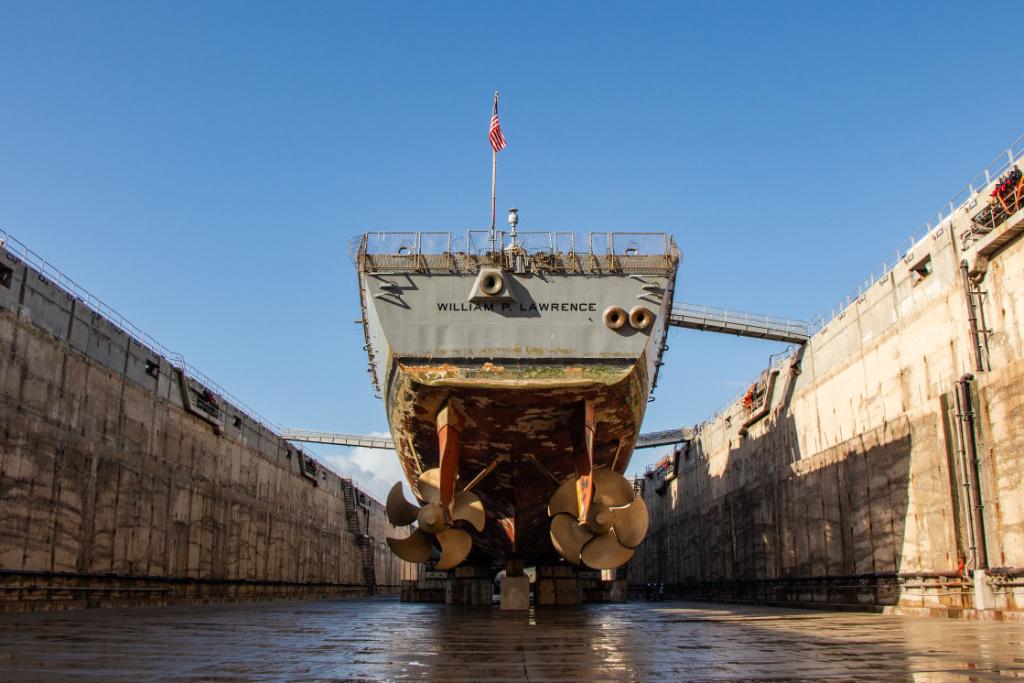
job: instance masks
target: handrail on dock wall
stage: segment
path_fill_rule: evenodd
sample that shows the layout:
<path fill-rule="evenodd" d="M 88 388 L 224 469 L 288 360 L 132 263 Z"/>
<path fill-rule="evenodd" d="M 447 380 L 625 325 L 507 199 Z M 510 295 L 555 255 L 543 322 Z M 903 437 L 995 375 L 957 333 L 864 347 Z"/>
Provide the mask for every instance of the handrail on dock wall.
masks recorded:
<path fill-rule="evenodd" d="M 164 357 L 174 366 L 225 398 L 255 421 L 274 432 L 279 431 L 279 427 L 248 406 L 198 369 L 186 361 L 181 353 L 172 351 L 83 287 L 5 230 L 0 229 L 0 245 L 35 269 L 48 280 L 79 301 L 85 304 L 138 343 L 151 349 Z"/>
<path fill-rule="evenodd" d="M 849 306 L 860 299 L 875 284 L 886 279 L 894 268 L 900 264 L 909 262 L 913 257 L 913 250 L 920 242 L 930 235 L 936 236 L 950 225 L 952 216 L 995 182 L 1024 158 L 1024 135 L 1020 135 L 1009 147 L 999 154 L 962 189 L 943 205 L 936 214 L 936 222 L 927 221 L 923 227 L 902 242 L 891 260 L 887 259 L 835 307 L 831 309 L 827 317 L 821 314 L 814 316 L 808 326 L 808 334 L 812 337 L 822 331 Z M 702 421 L 701 425 L 710 423 L 723 414 L 747 392 L 745 386 L 720 406 L 712 415 Z M 796 352 L 799 347 L 795 347 L 786 354 L 774 356 L 770 369 L 779 366 Z"/>
<path fill-rule="evenodd" d="M 877 282 L 884 280 L 895 267 L 909 259 L 915 246 L 929 235 L 938 232 L 947 226 L 953 216 L 959 209 L 975 199 L 984 190 L 1024 158 L 1024 135 L 1021 135 L 1007 148 L 1001 152 L 963 188 L 951 197 L 935 214 L 934 221 L 930 219 L 919 229 L 899 244 L 892 257 L 887 259 L 850 293 L 829 310 L 827 317 L 824 313 L 816 315 L 812 318 L 812 333 L 816 333 L 824 328 L 843 311 L 856 301 Z"/>
<path fill-rule="evenodd" d="M 0 246 L 38 272 L 47 281 L 57 286 L 68 295 L 86 305 L 137 343 L 148 348 L 164 358 L 176 369 L 223 397 L 234 407 L 272 433 L 281 438 L 282 427 L 261 415 L 193 365 L 187 362 L 182 354 L 171 350 L 137 326 L 120 313 L 87 290 L 7 231 L 0 228 Z M 311 454 L 319 467 L 329 470 L 340 478 L 350 478 L 336 471 L 311 452 L 304 452 L 308 458 Z"/>

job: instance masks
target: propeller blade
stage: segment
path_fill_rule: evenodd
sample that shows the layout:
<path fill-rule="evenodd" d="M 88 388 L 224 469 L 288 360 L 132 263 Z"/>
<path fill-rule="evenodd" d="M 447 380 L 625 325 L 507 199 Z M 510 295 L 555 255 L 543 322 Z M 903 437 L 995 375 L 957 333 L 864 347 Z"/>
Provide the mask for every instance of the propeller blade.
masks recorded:
<path fill-rule="evenodd" d="M 403 539 L 387 537 L 386 540 L 393 553 L 403 560 L 414 563 L 419 563 L 430 559 L 433 552 L 433 547 L 430 536 L 417 528 L 409 537 Z"/>
<path fill-rule="evenodd" d="M 602 503 L 611 507 L 621 507 L 631 502 L 635 496 L 633 486 L 624 476 L 611 470 L 602 469 L 593 471 L 595 490 L 594 502 Z"/>
<path fill-rule="evenodd" d="M 648 509 L 642 497 L 637 496 L 632 503 L 624 507 L 612 510 L 613 518 L 612 527 L 620 544 L 628 548 L 634 548 L 638 546 L 645 536 L 648 529 L 649 519 Z"/>
<path fill-rule="evenodd" d="M 392 525 L 399 526 L 403 526 L 411 524 L 416 521 L 419 508 L 407 501 L 404 497 L 402 490 L 402 482 L 400 481 L 393 486 L 388 495 L 386 501 L 386 512 L 388 520 Z"/>
<path fill-rule="evenodd" d="M 483 531 L 486 519 L 484 507 L 482 502 L 478 496 L 471 492 L 461 491 L 455 493 L 451 517 L 453 521 L 456 520 L 463 520 L 467 521 L 479 532 Z"/>
<path fill-rule="evenodd" d="M 441 570 L 452 569 L 461 563 L 468 555 L 472 546 L 472 539 L 469 533 L 459 529 L 449 528 L 438 533 L 435 537 L 441 546 L 441 555 L 436 565 L 436 569 Z"/>
<path fill-rule="evenodd" d="M 422 472 L 417 481 L 417 487 L 420 498 L 429 504 L 434 503 L 438 503 L 440 499 L 440 468 L 433 468 Z"/>
<path fill-rule="evenodd" d="M 571 563 L 579 565 L 580 561 L 581 550 L 587 542 L 594 538 L 593 534 L 583 526 L 579 524 L 577 518 L 572 514 L 562 513 L 557 515 L 552 519 L 550 533 L 552 543 L 561 556 Z"/>
<path fill-rule="evenodd" d="M 613 530 L 594 538 L 582 548 L 582 561 L 588 566 L 594 569 L 614 569 L 626 563 L 634 554 L 634 550 L 620 544 Z"/>
<path fill-rule="evenodd" d="M 579 508 L 576 490 L 576 476 L 574 475 L 560 485 L 552 496 L 548 508 L 548 514 L 553 517 L 560 513 L 566 513 L 574 517 L 578 517 L 579 513 Z"/>

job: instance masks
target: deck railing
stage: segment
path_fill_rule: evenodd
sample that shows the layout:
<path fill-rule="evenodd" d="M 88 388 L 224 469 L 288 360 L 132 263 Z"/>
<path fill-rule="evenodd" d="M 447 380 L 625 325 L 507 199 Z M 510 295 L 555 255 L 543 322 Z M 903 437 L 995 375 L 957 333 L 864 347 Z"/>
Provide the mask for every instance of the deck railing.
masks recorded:
<path fill-rule="evenodd" d="M 584 235 L 559 231 L 495 231 L 493 246 L 488 230 L 470 230 L 464 233 L 436 232 L 370 232 L 363 235 L 352 250 L 357 267 L 366 272 L 417 270 L 470 271 L 485 265 L 519 266 L 531 270 L 545 270 L 571 272 L 591 271 L 658 272 L 675 269 L 679 259 L 679 251 L 671 235 L 663 233 L 627 232 L 594 232 Z"/>

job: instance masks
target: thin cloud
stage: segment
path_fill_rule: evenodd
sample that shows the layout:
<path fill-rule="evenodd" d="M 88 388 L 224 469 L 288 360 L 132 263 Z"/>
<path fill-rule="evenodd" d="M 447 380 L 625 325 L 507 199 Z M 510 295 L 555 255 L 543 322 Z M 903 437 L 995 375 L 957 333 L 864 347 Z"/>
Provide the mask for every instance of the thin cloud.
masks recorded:
<path fill-rule="evenodd" d="M 321 453 L 319 457 L 329 466 L 345 476 L 351 477 L 358 487 L 383 503 L 394 482 L 404 481 L 404 475 L 395 451 L 360 447 L 334 449 Z M 388 434 L 371 431 L 370 436 L 391 436 Z M 406 485 L 407 496 L 411 496 Z"/>

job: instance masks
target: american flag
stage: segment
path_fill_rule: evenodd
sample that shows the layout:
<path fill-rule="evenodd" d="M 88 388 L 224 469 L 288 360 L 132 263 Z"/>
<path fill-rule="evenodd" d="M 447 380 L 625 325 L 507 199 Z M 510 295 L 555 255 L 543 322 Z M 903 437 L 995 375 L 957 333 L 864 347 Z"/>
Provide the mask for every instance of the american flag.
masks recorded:
<path fill-rule="evenodd" d="M 492 148 L 495 153 L 504 149 L 508 145 L 502 133 L 499 121 L 498 112 L 498 103 L 496 95 L 494 103 L 494 109 L 490 125 L 489 138 Z"/>

